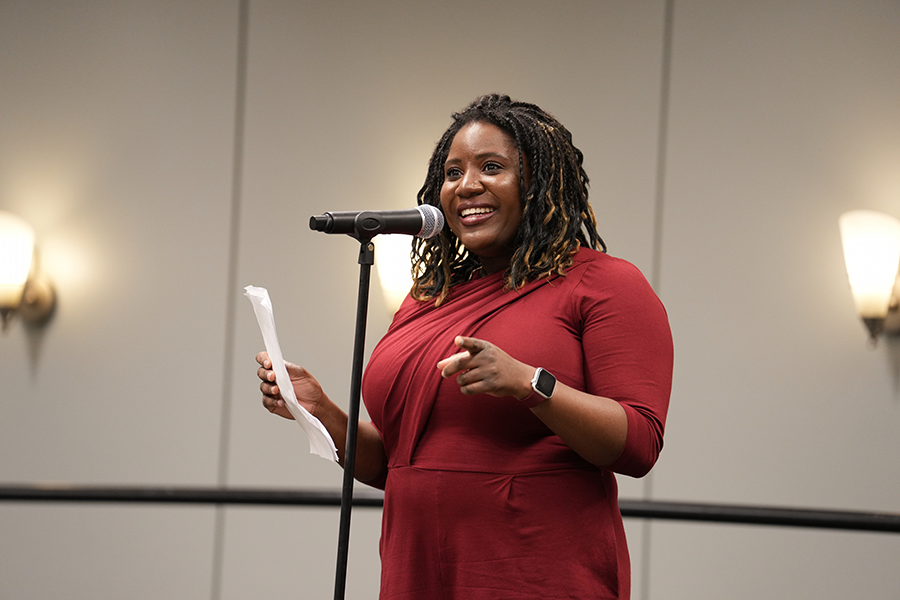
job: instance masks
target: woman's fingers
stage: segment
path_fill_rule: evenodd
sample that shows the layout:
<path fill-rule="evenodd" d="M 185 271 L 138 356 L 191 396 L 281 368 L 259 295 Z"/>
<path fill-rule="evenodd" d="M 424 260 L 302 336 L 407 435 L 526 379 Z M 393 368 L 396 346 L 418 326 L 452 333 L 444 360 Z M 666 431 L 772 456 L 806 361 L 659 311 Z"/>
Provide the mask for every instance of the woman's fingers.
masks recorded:
<path fill-rule="evenodd" d="M 489 346 L 490 346 L 490 343 L 476 338 L 460 336 L 456 336 L 454 343 L 461 349 L 466 351 L 470 354 L 474 355 L 480 352 Z"/>
<path fill-rule="evenodd" d="M 273 370 L 262 367 L 258 368 L 258 376 L 262 381 L 267 382 L 275 381 L 275 375 Z"/>
<path fill-rule="evenodd" d="M 281 394 L 280 389 L 276 382 L 276 377 L 272 367 L 272 363 L 266 352 L 261 352 L 256 355 L 256 362 L 260 365 L 257 371 L 257 375 L 261 381 L 259 387 L 262 394 L 262 404 L 270 413 L 275 414 L 287 419 L 293 419 L 293 415 L 289 411 Z M 289 363 L 284 363 L 289 371 L 294 371 L 291 375 L 292 380 L 296 377 L 301 377 L 306 374 L 303 369 Z"/>
<path fill-rule="evenodd" d="M 459 372 L 468 368 L 465 364 L 471 355 L 468 351 L 455 354 L 440 361 L 437 366 L 441 371 L 444 378 L 450 377 Z"/>
<path fill-rule="evenodd" d="M 476 338 L 457 336 L 453 342 L 461 351 L 440 361 L 437 365 L 443 377 L 448 378 L 455 376 L 461 392 L 466 395 L 485 393 L 496 396 L 512 395 L 518 397 L 523 389 L 524 373 L 529 368 L 489 342 Z"/>

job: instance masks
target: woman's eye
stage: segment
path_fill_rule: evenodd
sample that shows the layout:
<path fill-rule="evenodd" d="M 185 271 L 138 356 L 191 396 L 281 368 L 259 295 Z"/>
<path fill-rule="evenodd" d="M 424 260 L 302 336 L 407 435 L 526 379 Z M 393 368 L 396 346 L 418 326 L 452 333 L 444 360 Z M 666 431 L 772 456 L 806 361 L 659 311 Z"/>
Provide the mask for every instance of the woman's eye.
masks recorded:
<path fill-rule="evenodd" d="M 451 179 L 457 178 L 461 176 L 461 169 L 454 167 L 447 169 L 445 177 Z"/>
<path fill-rule="evenodd" d="M 500 170 L 501 168 L 500 164 L 494 163 L 486 163 L 483 169 L 485 171 L 493 171 Z"/>

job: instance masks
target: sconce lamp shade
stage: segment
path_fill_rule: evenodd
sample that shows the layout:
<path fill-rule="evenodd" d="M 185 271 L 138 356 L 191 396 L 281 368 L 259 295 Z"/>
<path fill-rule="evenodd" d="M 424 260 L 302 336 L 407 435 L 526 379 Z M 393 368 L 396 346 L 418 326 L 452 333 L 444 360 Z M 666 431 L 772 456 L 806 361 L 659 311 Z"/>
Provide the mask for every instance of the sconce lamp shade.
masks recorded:
<path fill-rule="evenodd" d="M 34 254 L 35 236 L 34 231 L 28 223 L 15 215 L 4 211 L 0 211 L 0 310 L 14 310 L 18 308 L 22 300 L 26 283 L 29 277 Z"/>
<path fill-rule="evenodd" d="M 381 235 L 375 241 L 375 266 L 378 274 L 385 303 L 392 315 L 396 311 L 412 287 L 411 262 L 412 236 L 399 234 Z"/>
<path fill-rule="evenodd" d="M 857 311 L 869 330 L 873 341 L 881 332 L 892 301 L 892 294 L 900 263 L 900 220 L 879 212 L 863 210 L 854 210 L 841 215 L 839 222 L 847 271 Z"/>

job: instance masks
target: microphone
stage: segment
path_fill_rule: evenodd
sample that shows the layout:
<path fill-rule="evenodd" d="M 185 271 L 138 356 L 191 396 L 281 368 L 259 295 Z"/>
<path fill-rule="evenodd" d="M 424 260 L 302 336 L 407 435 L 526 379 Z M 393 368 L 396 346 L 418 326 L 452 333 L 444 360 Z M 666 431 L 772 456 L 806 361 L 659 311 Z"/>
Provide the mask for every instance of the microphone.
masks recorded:
<path fill-rule="evenodd" d="M 444 215 L 434 206 L 426 204 L 410 209 L 375 211 L 335 211 L 316 216 L 311 216 L 309 222 L 310 229 L 330 234 L 348 234 L 358 239 L 369 239 L 379 234 L 407 234 L 426 239 L 435 236 L 444 228 Z"/>

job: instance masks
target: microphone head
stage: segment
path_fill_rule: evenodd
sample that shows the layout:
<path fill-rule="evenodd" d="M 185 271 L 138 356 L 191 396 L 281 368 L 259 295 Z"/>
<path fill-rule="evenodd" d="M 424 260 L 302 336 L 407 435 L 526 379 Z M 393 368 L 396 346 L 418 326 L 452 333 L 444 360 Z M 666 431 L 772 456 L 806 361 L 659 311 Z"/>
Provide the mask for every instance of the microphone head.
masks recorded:
<path fill-rule="evenodd" d="M 428 204 L 424 204 L 417 207 L 417 209 L 421 215 L 422 219 L 422 228 L 417 237 L 427 239 L 435 236 L 443 229 L 445 221 L 444 216 L 440 210 L 434 206 Z"/>

